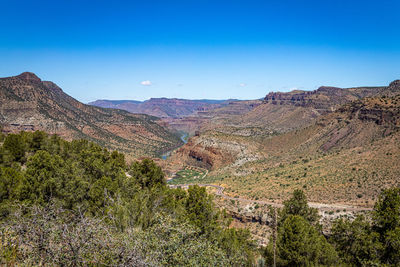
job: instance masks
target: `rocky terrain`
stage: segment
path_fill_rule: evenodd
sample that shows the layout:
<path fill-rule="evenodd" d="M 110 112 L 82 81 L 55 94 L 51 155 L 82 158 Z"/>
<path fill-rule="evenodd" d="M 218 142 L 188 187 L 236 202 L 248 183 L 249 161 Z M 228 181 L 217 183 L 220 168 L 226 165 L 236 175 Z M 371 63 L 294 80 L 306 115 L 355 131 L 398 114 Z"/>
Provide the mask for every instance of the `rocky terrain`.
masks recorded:
<path fill-rule="evenodd" d="M 286 93 L 276 92 L 270 93 L 262 100 L 232 101 L 227 101 L 223 105 L 203 110 L 198 109 L 194 114 L 180 118 L 171 118 L 166 119 L 170 125 L 176 129 L 187 132 L 192 136 L 196 131 L 203 132 L 211 130 L 215 130 L 226 133 L 245 136 L 266 135 L 273 133 L 282 133 L 303 127 L 310 124 L 317 118 L 322 115 L 333 112 L 344 104 L 364 98 L 369 97 L 384 95 L 391 92 L 390 87 L 368 87 L 340 88 L 323 86 L 313 91 L 301 91 L 297 90 Z"/>
<path fill-rule="evenodd" d="M 52 134 L 57 134 L 69 140 L 77 138 L 84 138 L 101 144 L 107 147 L 125 152 L 135 157 L 144 156 L 155 156 L 165 151 L 170 150 L 183 144 L 178 135 L 166 128 L 162 121 L 155 117 L 141 114 L 132 114 L 122 110 L 101 108 L 83 104 L 66 94 L 54 82 L 43 81 L 32 73 L 26 72 L 16 77 L 0 78 L 0 122 L 3 131 L 8 132 L 43 130 Z"/>
<path fill-rule="evenodd" d="M 264 101 L 247 112 L 228 118 L 225 122 L 233 120 L 222 127 L 202 131 L 174 153 L 169 160 L 172 165 L 180 161 L 184 164 L 199 166 L 211 170 L 206 178 L 190 182 L 209 183 L 223 186 L 227 195 L 234 197 L 246 197 L 251 199 L 280 202 L 289 196 L 294 189 L 303 189 L 311 201 L 318 203 L 333 203 L 366 207 L 371 207 L 382 189 L 400 185 L 400 167 L 397 163 L 400 159 L 400 84 L 398 80 L 385 87 L 368 87 L 343 89 L 324 87 L 312 92 L 298 92 L 269 94 Z"/>

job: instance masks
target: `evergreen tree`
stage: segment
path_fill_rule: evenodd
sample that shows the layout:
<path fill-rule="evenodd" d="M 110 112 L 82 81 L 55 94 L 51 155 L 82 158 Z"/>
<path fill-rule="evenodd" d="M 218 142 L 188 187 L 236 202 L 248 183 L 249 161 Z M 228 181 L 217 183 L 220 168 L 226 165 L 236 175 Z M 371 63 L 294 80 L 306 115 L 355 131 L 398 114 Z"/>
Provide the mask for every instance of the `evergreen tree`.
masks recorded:
<path fill-rule="evenodd" d="M 374 232 L 369 222 L 363 216 L 359 216 L 353 221 L 341 219 L 337 220 L 333 225 L 331 231 L 331 240 L 334 244 L 343 262 L 358 266 L 363 266 L 375 264 L 380 264 L 380 256 L 383 249 L 383 245 L 379 240 L 379 233 Z"/>
<path fill-rule="evenodd" d="M 284 201 L 284 207 L 281 212 L 280 215 L 281 222 L 284 222 L 288 216 L 293 215 L 297 215 L 302 217 L 310 223 L 314 225 L 318 223 L 319 217 L 317 209 L 309 207 L 308 204 L 307 199 L 303 191 L 298 189 L 294 191 L 292 197 L 288 200 Z"/>
<path fill-rule="evenodd" d="M 302 217 L 298 215 L 289 215 L 279 228 L 277 243 L 277 266 L 304 266 L 333 265 L 338 264 L 338 257 L 336 252 L 333 248 L 319 232 Z M 271 244 L 267 247 L 266 254 L 268 262 L 272 262 L 272 246 Z"/>
<path fill-rule="evenodd" d="M 400 188 L 393 188 L 391 189 L 387 189 L 383 191 L 375 205 L 374 210 L 374 227 L 380 235 L 381 242 L 385 244 L 385 248 L 384 253 L 382 256 L 382 262 L 387 264 L 400 265 L 400 195 Z"/>
<path fill-rule="evenodd" d="M 26 145 L 22 138 L 22 136 L 18 134 L 9 134 L 5 139 L 3 146 L 3 149 L 11 155 L 11 159 L 12 161 L 23 162 L 24 160 L 25 153 L 26 149 Z"/>
<path fill-rule="evenodd" d="M 145 159 L 141 162 L 134 162 L 131 167 L 129 173 L 136 181 L 142 189 L 147 188 L 151 188 L 157 186 L 165 186 L 166 182 L 161 168 L 155 164 L 151 159 Z"/>
<path fill-rule="evenodd" d="M 205 188 L 195 185 L 189 187 L 188 192 L 188 196 L 185 203 L 188 218 L 190 222 L 201 229 L 203 233 L 211 233 L 216 228 L 217 224 L 217 219 L 219 218 L 219 214 L 213 205 L 212 196 L 207 193 Z"/>

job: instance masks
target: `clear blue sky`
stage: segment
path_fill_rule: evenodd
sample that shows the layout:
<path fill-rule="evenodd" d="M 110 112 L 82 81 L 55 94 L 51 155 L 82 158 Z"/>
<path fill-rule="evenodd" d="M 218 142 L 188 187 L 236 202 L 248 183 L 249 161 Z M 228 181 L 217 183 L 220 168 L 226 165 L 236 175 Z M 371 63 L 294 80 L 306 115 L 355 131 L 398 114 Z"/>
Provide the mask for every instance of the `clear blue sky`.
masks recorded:
<path fill-rule="evenodd" d="M 400 0 L 363 1 L 321 0 L 317 1 L 281 0 L 246 1 L 191 0 L 91 1 L 81 0 L 31 1 L 0 0 L 0 77 L 16 75 L 24 71 L 32 71 L 45 80 L 52 80 L 62 87 L 67 93 L 84 102 L 99 99 L 146 99 L 152 97 L 166 97 L 224 99 L 228 98 L 253 99 L 262 97 L 270 91 L 287 91 L 293 88 L 309 90 L 325 85 L 345 87 L 367 85 L 386 85 L 392 80 L 400 78 Z"/>

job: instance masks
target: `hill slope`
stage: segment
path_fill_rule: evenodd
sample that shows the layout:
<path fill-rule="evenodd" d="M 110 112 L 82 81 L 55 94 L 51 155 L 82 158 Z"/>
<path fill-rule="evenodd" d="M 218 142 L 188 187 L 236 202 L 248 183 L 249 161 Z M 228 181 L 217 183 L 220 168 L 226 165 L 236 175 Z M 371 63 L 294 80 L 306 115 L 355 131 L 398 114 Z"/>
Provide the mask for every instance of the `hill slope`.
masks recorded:
<path fill-rule="evenodd" d="M 132 114 L 121 110 L 101 108 L 83 104 L 66 94 L 54 83 L 47 81 L 41 81 L 35 74 L 26 72 L 14 77 L 0 78 L 0 123 L 5 131 L 14 132 L 22 130 L 43 130 L 50 133 L 58 134 L 68 139 L 82 138 L 91 140 L 113 149 L 117 149 L 135 156 L 154 155 L 178 146 L 183 143 L 178 136 L 166 129 L 158 118 L 146 115 Z"/>
<path fill-rule="evenodd" d="M 275 132 L 268 135 L 245 135 L 233 134 L 218 130 L 208 131 L 190 139 L 188 143 L 177 151 L 170 159 L 173 163 L 179 160 L 185 160 L 184 164 L 197 165 L 211 170 L 206 180 L 198 180 L 199 183 L 214 183 L 224 186 L 231 196 L 242 196 L 268 200 L 283 200 L 295 189 L 302 189 L 306 191 L 310 200 L 314 202 L 354 204 L 364 206 L 371 206 L 383 188 L 400 185 L 400 145 L 400 81 L 394 81 L 389 86 L 374 90 L 373 96 L 359 99 L 337 106 L 334 110 L 320 115 L 306 125 L 280 133 Z M 280 109 L 283 105 L 277 104 Z"/>

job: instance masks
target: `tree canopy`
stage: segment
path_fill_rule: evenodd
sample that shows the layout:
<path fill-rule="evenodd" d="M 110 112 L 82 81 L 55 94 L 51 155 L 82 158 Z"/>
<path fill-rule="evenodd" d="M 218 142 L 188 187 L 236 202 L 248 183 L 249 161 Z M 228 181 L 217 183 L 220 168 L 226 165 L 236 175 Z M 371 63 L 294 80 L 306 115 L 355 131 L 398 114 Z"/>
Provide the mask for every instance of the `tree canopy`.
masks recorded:
<path fill-rule="evenodd" d="M 251 265 L 254 259 L 255 247 L 248 231 L 228 228 L 229 220 L 214 204 L 210 195 L 202 188 L 195 186 L 186 191 L 181 189 L 170 189 L 167 185 L 162 169 L 149 159 L 126 164 L 124 155 L 116 151 L 111 152 L 101 146 L 85 140 L 66 141 L 55 135 L 49 136 L 43 132 L 8 134 L 0 148 L 0 232 L 8 234 L 1 241 L 0 264 L 40 264 L 59 265 L 63 259 L 72 259 L 80 264 L 89 260 L 99 264 L 108 263 L 112 265 L 119 262 L 118 257 L 128 257 L 124 261 L 131 257 L 141 264 L 178 266 L 193 265 L 214 265 L 218 264 L 242 266 Z M 79 238 L 87 238 L 85 246 L 79 245 Z M 102 246 L 109 251 L 101 254 L 97 252 Z M 116 247 L 126 247 L 130 251 L 119 251 Z M 68 230 L 70 234 L 64 237 L 62 233 Z M 39 247 L 44 248 L 39 251 L 32 248 Z M 64 253 L 62 257 L 58 253 Z M 43 214 L 54 214 L 49 216 Z"/>

